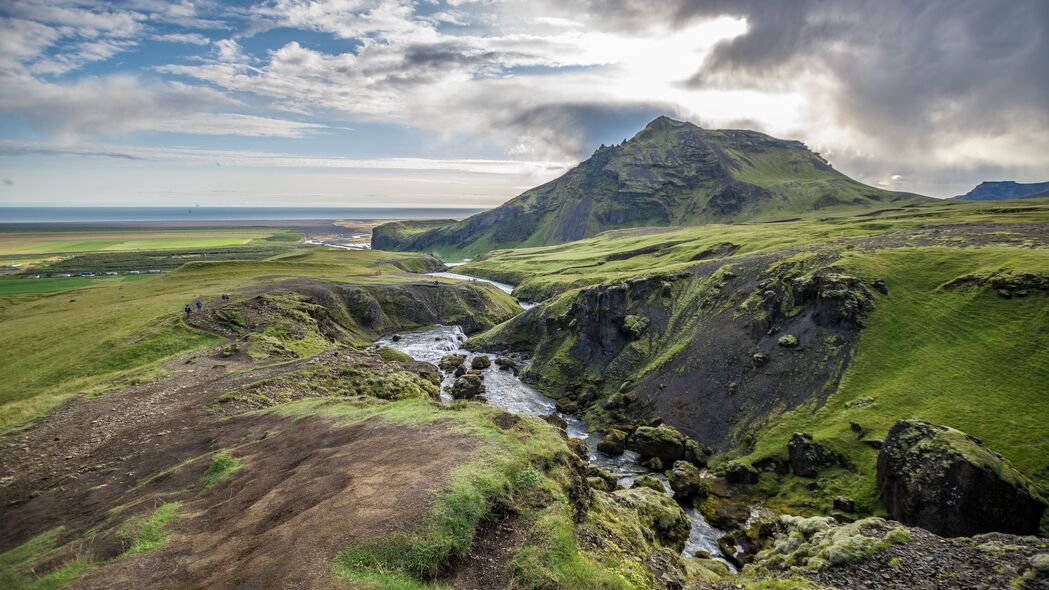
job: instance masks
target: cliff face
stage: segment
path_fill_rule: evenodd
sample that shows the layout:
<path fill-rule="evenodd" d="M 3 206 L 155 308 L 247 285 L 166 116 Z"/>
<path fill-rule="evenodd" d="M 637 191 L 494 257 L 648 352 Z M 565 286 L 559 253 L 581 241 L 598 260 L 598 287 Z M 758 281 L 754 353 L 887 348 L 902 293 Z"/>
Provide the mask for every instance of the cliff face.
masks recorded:
<path fill-rule="evenodd" d="M 623 145 L 599 148 L 591 157 L 557 179 L 523 193 L 499 207 L 464 220 L 423 231 L 406 231 L 402 223 L 376 227 L 376 248 L 436 252 L 447 255 L 473 256 L 497 248 L 556 244 L 593 236 L 603 231 L 618 228 L 784 219 L 813 211 L 891 206 L 920 201 L 920 196 L 883 191 L 857 182 L 834 170 L 826 161 L 797 141 L 785 141 L 747 130 L 708 130 L 660 116 Z"/>

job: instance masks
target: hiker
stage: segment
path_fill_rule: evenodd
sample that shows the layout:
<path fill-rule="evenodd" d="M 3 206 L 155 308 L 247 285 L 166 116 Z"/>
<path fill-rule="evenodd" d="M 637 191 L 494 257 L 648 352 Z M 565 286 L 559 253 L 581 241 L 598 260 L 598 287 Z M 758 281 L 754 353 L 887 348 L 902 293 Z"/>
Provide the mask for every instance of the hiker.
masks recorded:
<path fill-rule="evenodd" d="M 202 306 L 203 308 L 203 303 L 198 299 L 195 304 L 198 313 L 201 312 Z"/>
<path fill-rule="evenodd" d="M 188 304 L 186 304 L 184 310 L 184 311 L 186 315 L 186 319 L 188 320 L 192 312 L 191 306 Z"/>

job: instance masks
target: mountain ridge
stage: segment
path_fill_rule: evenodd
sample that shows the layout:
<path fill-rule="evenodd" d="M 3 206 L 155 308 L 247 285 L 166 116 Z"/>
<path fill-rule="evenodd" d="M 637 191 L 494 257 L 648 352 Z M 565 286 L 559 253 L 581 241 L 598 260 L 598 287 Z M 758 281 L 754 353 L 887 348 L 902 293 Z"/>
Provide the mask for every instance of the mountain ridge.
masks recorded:
<path fill-rule="evenodd" d="M 1027 198 L 1040 198 L 1049 197 L 1049 181 L 1038 183 L 1020 183 L 1013 181 L 984 181 L 965 194 L 951 197 L 952 200 L 1001 200 Z"/>
<path fill-rule="evenodd" d="M 446 255 L 476 255 L 492 249 L 548 245 L 578 240 L 612 229 L 636 227 L 779 220 L 821 210 L 866 209 L 919 202 L 927 197 L 869 187 L 844 175 L 799 141 L 778 139 L 759 132 L 747 130 L 710 130 L 660 115 L 630 139 L 618 145 L 599 147 L 591 156 L 558 178 L 522 193 L 502 205 L 458 222 L 407 235 L 394 226 L 378 226 L 373 233 L 377 248 L 430 251 Z"/>

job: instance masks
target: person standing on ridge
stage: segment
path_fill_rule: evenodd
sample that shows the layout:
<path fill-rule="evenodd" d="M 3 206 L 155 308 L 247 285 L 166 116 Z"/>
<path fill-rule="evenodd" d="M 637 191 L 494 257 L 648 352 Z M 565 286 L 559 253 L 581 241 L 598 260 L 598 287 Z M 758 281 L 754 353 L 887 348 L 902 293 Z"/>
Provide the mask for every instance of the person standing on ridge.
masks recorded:
<path fill-rule="evenodd" d="M 200 313 L 202 309 L 203 305 L 202 301 L 198 299 L 195 303 L 196 308 L 198 313 Z"/>
<path fill-rule="evenodd" d="M 192 308 L 189 304 L 185 304 L 184 311 L 186 315 L 186 319 L 188 320 L 192 312 Z"/>

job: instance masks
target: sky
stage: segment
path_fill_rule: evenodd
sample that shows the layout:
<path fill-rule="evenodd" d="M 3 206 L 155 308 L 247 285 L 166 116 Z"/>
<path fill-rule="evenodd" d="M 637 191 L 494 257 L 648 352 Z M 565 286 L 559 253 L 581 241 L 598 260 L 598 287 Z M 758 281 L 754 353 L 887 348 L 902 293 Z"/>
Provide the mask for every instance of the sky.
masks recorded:
<path fill-rule="evenodd" d="M 1049 2 L 1042 0 L 667 0 L 655 2 L 628 0 L 351 0 L 232 2 L 0 0 L 0 205 L 491 207 L 559 175 L 599 147 L 630 137 L 656 116 L 666 115 L 709 128 L 746 128 L 804 142 L 848 175 L 874 186 L 941 197 L 964 193 L 983 180 L 1049 181 Z"/>

